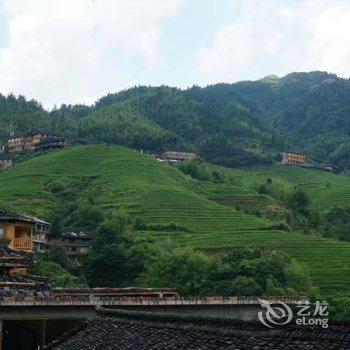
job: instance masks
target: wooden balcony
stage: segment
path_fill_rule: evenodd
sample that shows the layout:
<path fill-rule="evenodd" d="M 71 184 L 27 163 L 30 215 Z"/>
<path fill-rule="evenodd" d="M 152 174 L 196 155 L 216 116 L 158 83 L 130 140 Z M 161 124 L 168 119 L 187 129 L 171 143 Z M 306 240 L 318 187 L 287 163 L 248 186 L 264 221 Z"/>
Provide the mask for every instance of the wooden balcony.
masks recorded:
<path fill-rule="evenodd" d="M 13 274 L 26 275 L 27 273 L 27 268 L 14 268 L 16 269 L 12 269 L 10 272 L 11 276 Z"/>
<path fill-rule="evenodd" d="M 32 251 L 33 249 L 33 241 L 31 237 L 22 237 L 20 238 L 14 238 L 13 241 L 13 248 L 20 250 Z"/>

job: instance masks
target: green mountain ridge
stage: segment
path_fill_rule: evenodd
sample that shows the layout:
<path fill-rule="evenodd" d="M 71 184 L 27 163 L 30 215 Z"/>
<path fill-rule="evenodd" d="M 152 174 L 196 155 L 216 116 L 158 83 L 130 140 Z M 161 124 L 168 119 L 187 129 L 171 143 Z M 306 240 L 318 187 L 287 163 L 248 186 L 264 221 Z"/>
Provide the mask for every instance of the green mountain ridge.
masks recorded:
<path fill-rule="evenodd" d="M 201 88 L 196 86 L 185 90 L 163 86 L 159 87 L 136 87 L 102 97 L 91 107 L 80 105 L 64 105 L 49 112 L 45 111 L 37 101 L 26 101 L 24 97 L 0 96 L 0 140 L 6 141 L 11 134 L 20 134 L 33 129 L 49 129 L 60 132 L 71 139 L 84 138 L 93 143 L 106 142 L 112 144 L 118 144 L 137 149 L 161 151 L 169 149 L 190 150 L 196 152 L 209 162 L 233 167 L 272 163 L 276 161 L 280 152 L 290 149 L 297 149 L 306 152 L 309 157 L 320 163 L 334 163 L 344 168 L 350 168 L 350 124 L 348 120 L 350 113 L 350 81 L 325 72 L 316 71 L 308 73 L 292 73 L 278 79 L 274 76 L 269 76 L 257 81 L 244 81 L 232 84 L 222 83 Z"/>

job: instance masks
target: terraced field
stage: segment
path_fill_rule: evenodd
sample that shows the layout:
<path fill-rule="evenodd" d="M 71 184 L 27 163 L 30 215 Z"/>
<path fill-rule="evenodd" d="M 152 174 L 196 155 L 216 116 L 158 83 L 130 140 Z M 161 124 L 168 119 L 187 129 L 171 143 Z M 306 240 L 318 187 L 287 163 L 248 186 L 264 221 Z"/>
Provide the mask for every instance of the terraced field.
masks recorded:
<path fill-rule="evenodd" d="M 304 234 L 278 231 L 244 231 L 233 233 L 198 234 L 186 233 L 163 233 L 156 235 L 147 231 L 139 234 L 143 236 L 153 237 L 157 239 L 172 239 L 181 244 L 188 244 L 197 249 L 210 253 L 228 252 L 233 249 L 256 246 L 279 249 L 285 251 L 292 256 L 306 264 L 314 282 L 326 296 L 350 296 L 350 243 L 343 242 L 331 239 L 302 235 Z"/>
<path fill-rule="evenodd" d="M 51 210 L 53 197 L 45 188 L 45 182 L 53 179 L 64 183 L 78 177 L 86 176 L 94 179 L 94 183 L 101 184 L 96 199 L 99 206 L 104 209 L 123 207 L 135 216 L 141 217 L 147 223 L 153 225 L 164 225 L 175 223 L 186 232 L 157 232 L 133 233 L 140 235 L 151 235 L 159 239 L 170 237 L 182 244 L 190 244 L 199 249 L 214 253 L 239 247 L 254 246 L 275 247 L 285 251 L 308 265 L 315 283 L 328 295 L 350 295 L 350 244 L 343 242 L 295 233 L 268 230 L 272 222 L 234 209 L 237 204 L 264 206 L 277 201 L 272 197 L 257 193 L 256 188 L 270 177 L 275 185 L 289 190 L 296 185 L 302 187 L 310 194 L 314 208 L 326 210 L 332 204 L 348 204 L 350 197 L 350 180 L 347 176 L 335 175 L 315 170 L 290 167 L 274 167 L 245 170 L 223 169 L 233 177 L 232 184 L 218 184 L 194 180 L 173 167 L 162 164 L 150 157 L 126 148 L 115 146 L 98 145 L 73 148 L 52 153 L 26 161 L 0 174 L 0 206 L 19 212 L 33 213 L 45 218 Z"/>
<path fill-rule="evenodd" d="M 190 230 L 202 233 L 215 231 L 224 232 L 235 230 L 254 229 L 262 228 L 266 226 L 266 222 L 256 217 L 248 215 L 244 215 L 226 206 L 223 206 L 208 200 L 196 194 L 184 190 L 163 188 L 158 188 L 148 191 L 143 197 L 141 201 L 143 207 L 145 211 L 142 216 L 146 222 L 161 224 L 169 223 L 169 219 L 186 227 Z"/>
<path fill-rule="evenodd" d="M 237 181 L 243 188 L 252 190 L 257 188 L 261 184 L 265 183 L 267 178 L 271 178 L 278 185 L 286 190 L 290 190 L 294 187 L 298 187 L 306 191 L 309 195 L 312 201 L 312 206 L 314 210 L 321 210 L 325 211 L 333 205 L 346 205 L 350 204 L 350 177 L 346 175 L 337 175 L 321 170 L 289 166 L 271 166 L 252 169 L 248 171 L 236 170 L 224 170 L 237 177 Z"/>
<path fill-rule="evenodd" d="M 142 218 L 149 224 L 163 224 L 176 223 L 192 231 L 199 232 L 209 232 L 215 229 L 221 232 L 245 229 L 255 229 L 267 227 L 270 223 L 266 220 L 254 216 L 246 215 L 226 206 L 220 205 L 209 199 L 211 193 L 215 188 L 214 184 L 209 183 L 205 185 L 184 175 L 176 168 L 162 164 L 150 157 L 124 147 L 99 145 L 74 148 L 31 159 L 5 172 L 0 174 L 0 205 L 9 206 L 17 211 L 24 211 L 45 216 L 50 210 L 51 196 L 45 189 L 44 183 L 49 179 L 58 179 L 63 182 L 75 177 L 86 176 L 95 177 L 105 184 L 97 199 L 100 206 L 104 208 L 111 208 L 124 207 L 129 211 Z M 235 187 L 225 186 L 225 190 L 233 194 L 243 194 Z M 252 191 L 242 191 L 248 193 Z"/>
<path fill-rule="evenodd" d="M 297 185 L 308 193 L 312 200 L 312 204 L 314 209 L 326 210 L 333 205 L 346 205 L 350 204 L 350 179 L 348 176 L 340 175 L 336 175 L 325 171 L 309 169 L 297 167 L 285 167 L 282 166 L 278 167 L 273 167 L 271 173 L 276 176 L 294 185 Z"/>

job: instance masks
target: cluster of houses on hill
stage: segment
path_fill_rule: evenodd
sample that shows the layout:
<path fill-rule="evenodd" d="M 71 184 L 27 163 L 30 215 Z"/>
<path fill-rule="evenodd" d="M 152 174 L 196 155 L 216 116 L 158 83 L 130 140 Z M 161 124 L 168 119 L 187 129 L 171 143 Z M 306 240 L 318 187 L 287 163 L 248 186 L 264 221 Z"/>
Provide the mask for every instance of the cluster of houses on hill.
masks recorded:
<path fill-rule="evenodd" d="M 91 246 L 92 233 L 90 231 L 83 228 L 70 228 L 59 235 L 54 235 L 51 230 L 51 224 L 48 222 L 34 216 L 11 213 L 4 210 L 0 210 L 0 238 L 6 238 L 10 240 L 10 247 L 14 249 L 39 253 L 44 253 L 55 247 L 60 246 L 64 248 L 68 256 L 74 259 L 79 259 Z"/>
<path fill-rule="evenodd" d="M 15 137 L 8 140 L 8 148 L 9 152 L 21 152 L 30 150 L 33 151 L 43 151 L 47 150 L 63 148 L 67 146 L 68 142 L 65 138 L 55 133 L 47 131 L 34 131 L 21 136 Z"/>
<path fill-rule="evenodd" d="M 304 153 L 300 152 L 285 152 L 287 153 L 282 153 L 282 159 L 281 164 L 286 165 L 290 165 L 320 169 L 332 172 L 336 174 L 340 172 L 340 170 L 337 166 L 333 164 L 327 165 L 319 165 L 315 164 L 307 159 L 307 157 Z"/>
<path fill-rule="evenodd" d="M 308 160 L 306 154 L 298 151 L 290 151 L 282 153 L 282 159 L 280 164 L 288 166 L 296 166 L 312 168 L 324 170 L 332 172 L 336 174 L 340 172 L 340 170 L 337 166 L 333 164 L 327 165 L 320 165 Z M 193 160 L 200 159 L 198 155 L 192 152 L 170 151 L 165 151 L 165 152 L 158 154 L 150 152 L 150 155 L 159 161 L 165 163 L 172 165 L 175 165 L 184 161 L 189 160 Z"/>
<path fill-rule="evenodd" d="M 8 140 L 7 145 L 0 143 L 0 171 L 6 170 L 11 167 L 12 167 L 13 163 L 11 153 L 13 154 L 17 153 L 18 154 L 28 151 L 39 153 L 51 150 L 60 149 L 66 147 L 68 143 L 67 139 L 55 133 L 48 131 L 38 130 L 19 136 L 13 137 Z"/>

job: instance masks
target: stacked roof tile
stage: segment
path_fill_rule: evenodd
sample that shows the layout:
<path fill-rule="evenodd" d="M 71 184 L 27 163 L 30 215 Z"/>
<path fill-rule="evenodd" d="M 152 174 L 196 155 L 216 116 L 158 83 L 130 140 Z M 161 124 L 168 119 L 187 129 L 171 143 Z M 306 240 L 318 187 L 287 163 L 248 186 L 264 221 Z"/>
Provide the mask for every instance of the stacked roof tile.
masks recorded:
<path fill-rule="evenodd" d="M 47 278 L 25 275 L 16 274 L 16 269 L 26 269 L 34 266 L 33 253 L 29 252 L 16 250 L 9 247 L 9 239 L 1 237 L 0 240 L 0 297 L 12 297 L 33 296 L 44 297 L 48 296 L 51 288 Z"/>
<path fill-rule="evenodd" d="M 49 345 L 45 349 L 66 350 L 79 350 L 84 349 L 95 350 L 100 349 L 111 350 L 115 349 L 122 350 L 126 349 L 145 350 L 183 349 L 190 350 L 207 350 L 211 349 L 220 350 L 236 349 L 245 350 L 260 350 L 264 349 L 277 350 L 301 350 L 310 349 L 327 350 L 331 349 L 344 350 L 350 348 L 350 335 L 341 330 L 335 330 L 292 328 L 284 328 L 280 330 L 269 330 L 255 325 L 247 327 L 227 326 L 200 325 L 188 322 L 173 323 L 175 322 L 161 323 L 152 321 L 118 318 L 102 317 L 91 321 L 75 332 L 67 334 Z"/>
<path fill-rule="evenodd" d="M 34 263 L 33 260 L 33 252 L 22 251 L 14 249 L 9 247 L 9 239 L 2 237 L 0 239 L 0 274 L 8 274 L 9 271 L 14 268 L 25 268 L 32 267 Z"/>

